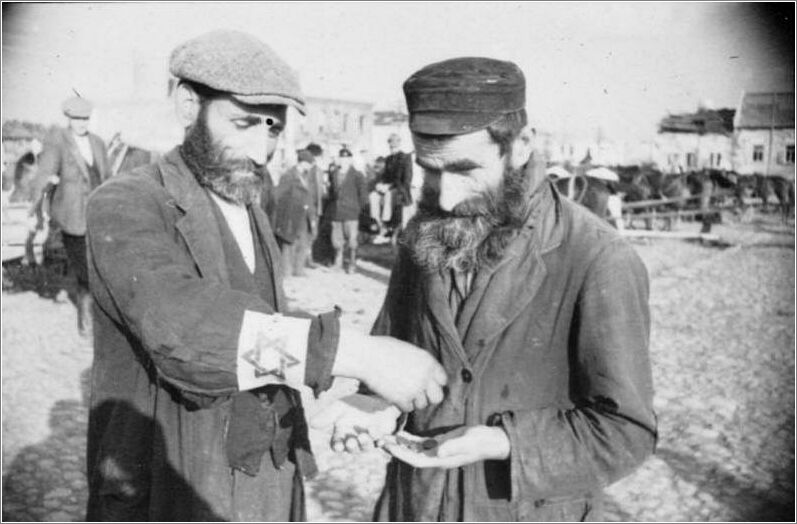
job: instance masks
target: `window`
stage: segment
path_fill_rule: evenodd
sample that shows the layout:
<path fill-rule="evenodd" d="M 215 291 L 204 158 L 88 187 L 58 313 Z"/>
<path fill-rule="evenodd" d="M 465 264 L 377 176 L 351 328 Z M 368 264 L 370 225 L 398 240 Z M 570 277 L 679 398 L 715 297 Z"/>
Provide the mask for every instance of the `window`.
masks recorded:
<path fill-rule="evenodd" d="M 753 149 L 753 162 L 763 162 L 764 156 L 764 146 L 762 145 L 755 145 Z"/>
<path fill-rule="evenodd" d="M 790 144 L 786 146 L 786 163 L 790 164 L 794 164 L 795 162 L 795 146 L 794 144 Z"/>
<path fill-rule="evenodd" d="M 689 167 L 695 167 L 697 164 L 696 158 L 696 154 L 694 153 L 687 153 L 686 156 L 686 166 Z"/>
<path fill-rule="evenodd" d="M 715 159 L 716 163 L 714 165 L 717 167 L 719 167 L 721 163 L 722 154 L 718 153 L 715 155 Z"/>
<path fill-rule="evenodd" d="M 360 116 L 359 121 L 359 129 L 360 133 L 364 133 L 365 131 L 365 116 Z"/>

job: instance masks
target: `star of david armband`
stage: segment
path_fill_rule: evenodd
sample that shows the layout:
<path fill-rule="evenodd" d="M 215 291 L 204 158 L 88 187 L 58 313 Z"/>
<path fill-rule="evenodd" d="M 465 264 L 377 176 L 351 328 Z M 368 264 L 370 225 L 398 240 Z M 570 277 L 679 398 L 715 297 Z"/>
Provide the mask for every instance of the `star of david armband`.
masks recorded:
<path fill-rule="evenodd" d="M 304 385 L 308 338 L 311 320 L 288 317 L 278 314 L 266 314 L 246 310 L 244 315 L 238 342 L 237 377 L 239 390 L 244 391 L 271 384 L 282 384 L 297 388 Z"/>

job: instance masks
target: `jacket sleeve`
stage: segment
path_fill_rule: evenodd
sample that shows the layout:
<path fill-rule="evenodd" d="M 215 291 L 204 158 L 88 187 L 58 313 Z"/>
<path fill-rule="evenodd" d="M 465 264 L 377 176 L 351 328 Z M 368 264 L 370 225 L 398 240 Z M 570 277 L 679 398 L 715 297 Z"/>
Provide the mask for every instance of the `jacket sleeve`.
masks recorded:
<path fill-rule="evenodd" d="M 615 241 L 601 251 L 591 265 L 579 295 L 571 338 L 571 386 L 575 408 L 566 410 L 552 408 L 506 412 L 496 418 L 508 434 L 511 444 L 511 481 L 513 497 L 562 495 L 584 493 L 608 485 L 633 471 L 653 452 L 657 436 L 656 420 L 652 405 L 652 382 L 648 351 L 650 320 L 648 306 L 649 285 L 646 269 L 632 247 L 621 241 Z"/>
<path fill-rule="evenodd" d="M 328 358 L 314 358 L 314 350 L 333 352 L 337 346 L 337 318 L 328 319 L 314 330 L 312 319 L 284 318 L 285 325 L 306 327 L 303 340 L 295 328 L 288 341 L 279 337 L 279 329 L 261 332 L 257 326 L 279 326 L 282 317 L 256 295 L 237 291 L 214 279 L 197 277 L 193 260 L 175 239 L 173 201 L 162 203 L 145 175 L 113 179 L 99 188 L 90 198 L 87 211 L 87 243 L 92 291 L 98 304 L 143 351 L 153 364 L 159 376 L 182 391 L 195 395 L 224 396 L 249 387 L 242 387 L 240 347 L 246 333 L 254 343 L 253 348 L 266 352 L 298 342 L 303 346 L 304 358 L 297 362 L 288 361 L 288 366 L 301 369 L 306 383 L 312 387 L 328 387 L 327 378 L 318 375 L 324 372 L 329 373 L 332 367 Z M 259 362 L 260 352 L 252 358 Z"/>
<path fill-rule="evenodd" d="M 402 161 L 399 188 L 402 200 L 402 205 L 406 206 L 411 204 L 412 202 L 411 186 L 413 174 L 412 158 L 411 154 L 404 154 Z"/>
<path fill-rule="evenodd" d="M 42 152 L 38 161 L 39 166 L 35 177 L 32 181 L 31 195 L 33 195 L 33 203 L 30 214 L 35 214 L 37 206 L 40 206 L 41 200 L 49 184 L 48 182 L 51 176 L 58 176 L 61 168 L 61 155 L 59 143 L 55 135 L 49 135 L 46 140 Z"/>
<path fill-rule="evenodd" d="M 357 181 L 358 202 L 360 210 L 366 209 L 369 204 L 367 182 L 364 174 L 358 171 L 356 179 Z"/>

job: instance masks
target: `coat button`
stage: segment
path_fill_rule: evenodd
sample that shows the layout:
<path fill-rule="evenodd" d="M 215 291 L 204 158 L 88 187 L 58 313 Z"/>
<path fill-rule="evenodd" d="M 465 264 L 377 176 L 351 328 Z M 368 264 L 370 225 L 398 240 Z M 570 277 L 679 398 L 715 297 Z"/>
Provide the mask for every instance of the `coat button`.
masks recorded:
<path fill-rule="evenodd" d="M 473 378 L 472 373 L 470 370 L 465 368 L 466 369 L 462 369 L 461 374 L 462 379 L 464 383 L 469 383 L 471 382 Z"/>

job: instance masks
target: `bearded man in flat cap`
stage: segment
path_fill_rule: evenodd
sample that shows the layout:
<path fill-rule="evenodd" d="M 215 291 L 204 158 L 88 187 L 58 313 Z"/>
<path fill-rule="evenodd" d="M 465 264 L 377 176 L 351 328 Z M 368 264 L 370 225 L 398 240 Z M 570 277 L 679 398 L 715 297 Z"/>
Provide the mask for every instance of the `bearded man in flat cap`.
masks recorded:
<path fill-rule="evenodd" d="M 303 317 L 286 315 L 279 253 L 270 225 L 258 203 L 267 164 L 286 121 L 288 105 L 303 113 L 305 104 L 295 74 L 269 47 L 248 34 L 217 30 L 179 45 L 171 55 L 170 71 L 180 80 L 175 92 L 176 112 L 187 130 L 183 143 L 156 162 L 115 178 L 98 189 L 89 201 L 87 238 L 91 288 L 95 301 L 95 338 L 88 440 L 89 520 L 146 521 L 284 521 L 305 519 L 303 479 L 315 471 L 298 387 L 309 386 L 317 393 L 329 387 L 332 375 L 357 378 L 391 403 L 405 410 L 442 400 L 446 376 L 440 364 L 427 352 L 391 337 L 371 337 L 339 327 L 338 311 Z M 406 365 L 405 373 L 393 372 Z"/>
<path fill-rule="evenodd" d="M 89 194 L 112 175 L 105 144 L 101 138 L 89 131 L 89 122 L 94 107 L 89 100 L 77 96 L 64 100 L 62 110 L 68 121 L 67 129 L 57 129 L 47 137 L 44 144 L 36 177 L 33 183 L 32 193 L 37 198 L 29 213 L 33 219 L 38 215 L 43 198 L 48 200 L 51 223 L 60 231 L 69 269 L 76 278 L 77 327 L 81 336 L 87 336 L 91 330 L 91 303 L 86 256 L 86 208 Z M 36 219 L 34 229 L 44 226 Z"/>
<path fill-rule="evenodd" d="M 441 521 L 559 521 L 600 520 L 601 488 L 634 471 L 653 451 L 657 433 L 648 350 L 649 335 L 648 278 L 645 267 L 630 245 L 603 221 L 559 195 L 544 174 L 545 163 L 535 152 L 535 134 L 527 123 L 524 76 L 516 64 L 485 58 L 458 58 L 430 65 L 413 74 L 404 85 L 417 161 L 426 173 L 417 215 L 407 225 L 384 305 L 372 333 L 397 337 L 424 348 L 440 360 L 448 375 L 448 391 L 444 402 L 412 412 L 402 423 L 403 431 L 383 439 L 393 457 L 375 515 L 376 520 Z M 341 440 L 348 438 L 339 426 L 335 432 Z"/>

